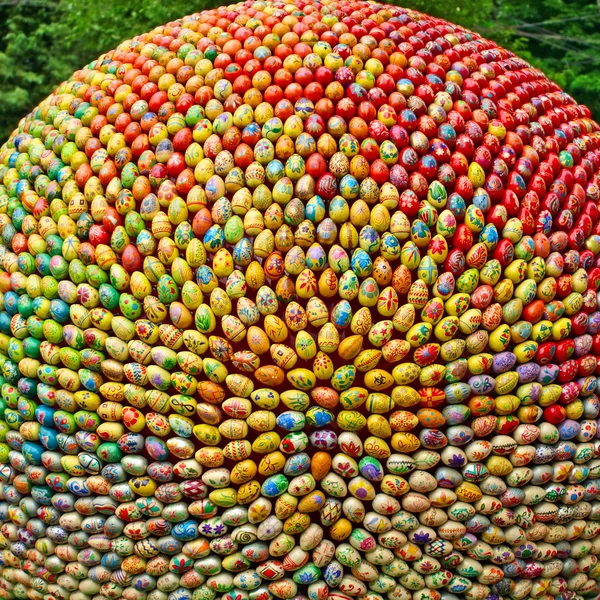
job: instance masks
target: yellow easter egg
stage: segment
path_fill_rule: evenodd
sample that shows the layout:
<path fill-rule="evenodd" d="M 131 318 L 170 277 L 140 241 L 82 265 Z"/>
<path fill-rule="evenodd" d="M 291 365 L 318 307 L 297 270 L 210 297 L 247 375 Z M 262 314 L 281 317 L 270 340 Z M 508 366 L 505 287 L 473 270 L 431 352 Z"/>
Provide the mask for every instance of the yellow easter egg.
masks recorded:
<path fill-rule="evenodd" d="M 261 490 L 261 486 L 259 482 L 253 480 L 251 481 L 245 482 L 238 488 L 235 501 L 230 506 L 237 504 L 245 505 L 253 502 L 260 497 Z"/>
<path fill-rule="evenodd" d="M 552 336 L 555 341 L 559 341 L 565 339 L 570 336 L 571 330 L 571 321 L 569 318 L 563 317 L 554 322 L 552 326 Z"/>
<path fill-rule="evenodd" d="M 513 351 L 519 363 L 524 363 L 532 361 L 534 358 L 538 348 L 538 344 L 535 342 L 530 340 L 530 341 L 523 342 L 514 347 Z"/>
<path fill-rule="evenodd" d="M 253 479 L 257 472 L 257 467 L 253 460 L 245 460 L 235 464 L 231 471 L 231 482 L 239 485 L 247 482 Z"/>
<path fill-rule="evenodd" d="M 445 310 L 449 315 L 454 316 L 461 316 L 467 309 L 470 303 L 470 298 L 469 294 L 463 293 L 457 293 L 450 297 L 444 304 Z"/>
<path fill-rule="evenodd" d="M 456 316 L 449 316 L 445 317 L 435 325 L 434 332 L 435 337 L 442 342 L 452 339 L 456 334 L 459 328 L 459 318 Z"/>
<path fill-rule="evenodd" d="M 411 412 L 401 410 L 399 411 L 395 411 L 390 417 L 390 424 L 394 431 L 403 432 L 409 432 L 419 425 L 419 421 L 418 416 Z"/>
<path fill-rule="evenodd" d="M 382 351 L 377 349 L 368 349 L 360 352 L 353 362 L 354 366 L 361 372 L 365 372 L 375 368 L 380 361 L 382 355 Z"/>
<path fill-rule="evenodd" d="M 338 347 L 338 353 L 340 357 L 345 360 L 351 360 L 357 356 L 362 348 L 364 336 L 360 335 L 352 335 L 343 339 L 340 343 Z"/>
<path fill-rule="evenodd" d="M 420 347 L 428 341 L 433 329 L 432 325 L 429 323 L 417 323 L 408 330 L 406 334 L 406 341 L 413 347 Z"/>
<path fill-rule="evenodd" d="M 316 356 L 318 349 L 315 338 L 305 331 L 300 331 L 296 334 L 295 345 L 295 350 L 300 358 L 304 360 L 311 360 Z"/>
<path fill-rule="evenodd" d="M 521 282 L 524 278 L 526 274 L 527 264 L 524 260 L 520 259 L 516 259 L 511 262 L 504 270 L 504 275 L 514 283 L 517 284 Z"/>
<path fill-rule="evenodd" d="M 151 294 L 152 290 L 152 286 L 150 282 L 146 276 L 139 271 L 135 271 L 131 276 L 130 283 L 130 288 L 132 293 L 137 299 L 142 300 L 147 296 Z"/>
<path fill-rule="evenodd" d="M 251 398 L 254 403 L 262 409 L 271 410 L 275 409 L 279 405 L 280 397 L 278 393 L 274 390 L 270 388 L 262 388 L 257 390 L 256 390 L 251 394 Z"/>
<path fill-rule="evenodd" d="M 276 365 L 284 369 L 290 369 L 294 367 L 297 361 L 298 356 L 292 348 L 284 344 L 273 344 L 270 348 L 271 357 Z"/>
<path fill-rule="evenodd" d="M 305 368 L 297 368 L 287 373 L 287 379 L 296 389 L 303 390 L 309 390 L 316 386 L 316 377 L 313 372 Z"/>
<path fill-rule="evenodd" d="M 500 262 L 496 258 L 491 260 L 487 261 L 480 271 L 480 279 L 481 283 L 494 286 L 499 280 L 502 273 L 502 267 Z"/>
<path fill-rule="evenodd" d="M 260 454 L 267 454 L 274 451 L 278 448 L 281 441 L 280 436 L 275 432 L 266 432 L 259 434 L 252 444 L 252 450 Z"/>
<path fill-rule="evenodd" d="M 193 310 L 197 309 L 199 305 L 203 303 L 203 296 L 202 292 L 197 284 L 192 281 L 186 281 L 183 285 L 181 292 L 181 296 L 183 303 L 188 309 Z"/>
<path fill-rule="evenodd" d="M 486 461 L 486 465 L 489 470 L 490 474 L 495 476 L 502 477 L 507 475 L 512 472 L 513 466 L 511 462 L 506 458 L 501 456 L 490 456 Z"/>
<path fill-rule="evenodd" d="M 245 276 L 248 287 L 253 290 L 257 290 L 265 284 L 265 274 L 262 265 L 257 261 L 253 261 L 247 266 Z"/>
<path fill-rule="evenodd" d="M 388 474 L 383 477 L 383 478 L 380 484 L 381 491 L 385 494 L 396 497 L 401 496 L 409 492 L 410 486 L 406 480 L 400 476 Z M 412 435 L 410 434 L 397 434 L 400 435 Z"/>
<path fill-rule="evenodd" d="M 386 394 L 375 392 L 377 393 L 370 393 L 365 404 L 365 406 L 369 412 L 379 415 L 385 414 L 394 408 L 394 403 L 390 396 Z M 382 419 L 387 423 L 387 419 Z"/>
<path fill-rule="evenodd" d="M 217 323 L 215 315 L 210 306 L 206 304 L 201 304 L 197 309 L 195 313 L 195 321 L 196 329 L 202 333 L 210 333 L 214 331 Z"/>
<path fill-rule="evenodd" d="M 421 367 L 413 363 L 404 363 L 394 367 L 392 374 L 396 382 L 399 386 L 404 385 L 408 385 L 419 378 Z"/>
<path fill-rule="evenodd" d="M 448 255 L 449 249 L 448 243 L 444 236 L 437 234 L 431 240 L 428 246 L 427 253 L 430 258 L 438 265 L 442 264 L 446 259 Z"/>
<path fill-rule="evenodd" d="M 419 404 L 421 400 L 419 393 L 414 388 L 403 385 L 400 385 L 392 389 L 392 399 L 398 407 L 407 408 Z"/>
<path fill-rule="evenodd" d="M 510 329 L 508 325 L 502 324 L 496 328 L 490 333 L 488 341 L 490 347 L 493 351 L 498 353 L 503 351 L 507 348 L 510 343 L 511 339 Z"/>
<path fill-rule="evenodd" d="M 215 316 L 220 317 L 231 314 L 232 310 L 232 305 L 230 297 L 227 294 L 222 288 L 214 288 L 211 292 L 209 301 L 210 303 L 210 307 Z"/>
<path fill-rule="evenodd" d="M 269 351 L 271 343 L 266 333 L 260 328 L 256 326 L 252 326 L 248 328 L 246 337 L 249 349 L 257 355 L 262 355 Z"/>
<path fill-rule="evenodd" d="M 503 304 L 507 303 L 513 296 L 514 292 L 514 286 L 513 282 L 509 279 L 505 278 L 505 279 L 499 281 L 494 287 L 494 301 Z"/>
<path fill-rule="evenodd" d="M 480 326 L 482 321 L 482 314 L 480 310 L 472 308 L 474 309 L 469 309 L 462 314 L 459 319 L 459 329 L 463 334 L 467 335 L 471 334 L 477 330 Z"/>
<path fill-rule="evenodd" d="M 486 175 L 484 168 L 478 163 L 476 162 L 471 162 L 469 165 L 467 175 L 469 179 L 475 188 L 479 188 L 484 186 Z"/>
<path fill-rule="evenodd" d="M 468 369 L 471 374 L 475 375 L 479 375 L 487 372 L 491 368 L 493 361 L 493 356 L 488 353 L 482 353 L 472 356 L 467 359 Z"/>
<path fill-rule="evenodd" d="M 495 413 L 499 415 L 508 415 L 514 413 L 519 407 L 521 403 L 520 399 L 514 395 L 506 394 L 497 396 L 495 400 Z"/>
<path fill-rule="evenodd" d="M 253 429 L 260 432 L 272 431 L 276 425 L 276 416 L 269 410 L 258 410 L 260 411 L 255 411 L 247 417 L 246 421 L 248 425 Z"/>
<path fill-rule="evenodd" d="M 284 468 L 286 461 L 285 455 L 279 451 L 275 451 L 267 454 L 262 458 L 258 466 L 258 471 L 261 476 L 270 476 L 280 472 Z"/>
<path fill-rule="evenodd" d="M 437 364 L 433 364 L 424 367 L 419 375 L 419 382 L 423 385 L 428 387 L 432 387 L 438 385 L 442 381 L 446 371 L 446 366 Z"/>
<path fill-rule="evenodd" d="M 207 259 L 206 250 L 203 245 L 201 241 L 197 238 L 192 238 L 189 243 L 186 249 L 186 261 L 191 267 L 196 268 L 205 264 Z"/>
<path fill-rule="evenodd" d="M 324 324 L 318 332 L 317 341 L 319 348 L 322 352 L 329 353 L 335 352 L 338 348 L 340 343 L 340 339 L 339 332 L 335 326 L 331 323 Z"/>
<path fill-rule="evenodd" d="M 366 307 L 361 307 L 353 316 L 351 321 L 350 328 L 353 334 L 362 336 L 366 336 L 372 325 L 372 316 L 370 310 Z"/>
<path fill-rule="evenodd" d="M 514 389 L 518 383 L 518 373 L 515 371 L 507 371 L 509 372 L 502 373 L 496 377 L 496 384 L 495 389 L 498 394 L 503 395 L 510 393 Z"/>
<path fill-rule="evenodd" d="M 426 283 L 423 280 L 419 279 L 412 283 L 408 292 L 407 297 L 407 302 L 412 305 L 416 308 L 422 309 L 426 304 L 429 298 L 429 289 Z"/>
<path fill-rule="evenodd" d="M 366 439 L 364 443 L 365 452 L 368 455 L 379 460 L 383 460 L 389 458 L 392 453 L 388 443 L 377 434 L 374 434 Z"/>
<path fill-rule="evenodd" d="M 343 410 L 338 413 L 336 420 L 337 425 L 344 431 L 348 431 L 352 432 L 359 431 L 366 426 L 366 418 L 358 411 Z"/>
<path fill-rule="evenodd" d="M 454 490 L 456 495 L 459 500 L 465 502 L 475 502 L 479 500 L 483 496 L 483 492 L 481 490 L 476 484 L 469 482 L 463 482 Z"/>
<path fill-rule="evenodd" d="M 323 380 L 327 380 L 331 378 L 335 369 L 334 364 L 330 357 L 322 351 L 319 351 L 316 356 L 313 362 L 313 370 L 314 374 L 318 379 Z"/>
<path fill-rule="evenodd" d="M 306 307 L 307 322 L 316 327 L 320 327 L 326 324 L 329 319 L 329 313 L 326 305 L 324 301 L 317 297 L 313 297 L 308 300 Z"/>
<path fill-rule="evenodd" d="M 394 383 L 394 378 L 390 373 L 382 369 L 372 369 L 366 373 L 364 379 L 366 387 L 376 391 L 380 391 L 391 387 Z"/>
<path fill-rule="evenodd" d="M 336 542 L 345 540 L 349 537 L 352 532 L 354 528 L 353 524 L 347 519 L 341 518 L 332 525 L 330 529 L 330 533 L 332 540 Z"/>
<path fill-rule="evenodd" d="M 411 349 L 410 344 L 405 340 L 392 339 L 383 346 L 381 350 L 384 360 L 391 364 L 401 360 L 407 356 Z"/>
<path fill-rule="evenodd" d="M 226 508 L 233 507 L 238 501 L 238 492 L 233 488 L 230 487 L 228 488 L 213 490 L 209 495 L 209 500 L 217 506 Z"/>
<path fill-rule="evenodd" d="M 285 322 L 280 318 L 274 315 L 270 314 L 264 318 L 264 330 L 268 337 L 273 342 L 283 343 L 287 338 L 289 333 Z"/>

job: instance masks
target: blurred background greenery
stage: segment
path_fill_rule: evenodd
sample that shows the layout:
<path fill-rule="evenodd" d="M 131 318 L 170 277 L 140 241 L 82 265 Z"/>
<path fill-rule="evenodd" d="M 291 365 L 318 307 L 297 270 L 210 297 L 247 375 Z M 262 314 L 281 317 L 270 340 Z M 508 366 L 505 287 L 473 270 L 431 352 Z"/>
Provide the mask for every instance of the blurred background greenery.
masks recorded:
<path fill-rule="evenodd" d="M 186 14 L 224 4 L 217 0 L 42 0 L 0 0 L 0 97 L 0 140 L 4 140 L 22 117 L 74 71 L 124 40 Z M 580 102 L 589 105 L 596 119 L 600 119 L 600 0 L 443 0 L 435 2 L 424 0 L 392 0 L 392 4 L 398 4 L 442 17 L 474 30 L 508 48 L 538 67 Z"/>

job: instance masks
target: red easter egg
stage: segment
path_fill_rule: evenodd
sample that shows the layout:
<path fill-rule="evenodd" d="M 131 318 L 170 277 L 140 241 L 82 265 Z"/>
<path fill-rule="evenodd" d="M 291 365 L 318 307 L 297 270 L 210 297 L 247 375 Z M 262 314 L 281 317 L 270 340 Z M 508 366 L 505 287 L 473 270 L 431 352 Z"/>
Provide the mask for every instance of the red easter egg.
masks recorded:
<path fill-rule="evenodd" d="M 142 258 L 139 252 L 136 247 L 132 244 L 128 244 L 124 249 L 121 258 L 122 266 L 130 273 L 141 270 L 142 265 Z"/>

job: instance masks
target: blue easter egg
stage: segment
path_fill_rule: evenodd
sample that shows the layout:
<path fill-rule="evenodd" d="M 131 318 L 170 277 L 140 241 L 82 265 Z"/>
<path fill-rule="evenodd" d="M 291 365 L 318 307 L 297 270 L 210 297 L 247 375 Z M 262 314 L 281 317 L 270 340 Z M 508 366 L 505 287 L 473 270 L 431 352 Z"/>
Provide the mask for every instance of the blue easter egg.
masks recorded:
<path fill-rule="evenodd" d="M 581 424 L 571 419 L 567 419 L 557 426 L 559 434 L 561 440 L 569 440 L 577 436 L 581 428 Z"/>
<path fill-rule="evenodd" d="M 195 539 L 198 535 L 199 528 L 198 524 L 194 521 L 190 520 L 185 520 L 187 521 L 175 524 L 172 530 L 172 535 L 179 540 L 187 541 Z"/>
<path fill-rule="evenodd" d="M 334 421 L 334 416 L 332 412 L 322 407 L 318 406 L 315 406 L 308 409 L 306 413 L 306 421 L 312 426 L 321 428 L 329 425 Z"/>
<path fill-rule="evenodd" d="M 53 420 L 53 416 L 56 411 L 54 408 L 42 405 L 35 408 L 35 417 L 38 422 L 42 425 L 48 427 L 53 427 L 54 423 Z"/>
<path fill-rule="evenodd" d="M 220 249 L 224 246 L 225 241 L 225 237 L 224 232 L 221 226 L 217 224 L 215 224 L 208 229 L 205 234 L 203 240 L 204 245 L 206 249 L 210 252 L 214 252 Z"/>
<path fill-rule="evenodd" d="M 347 174 L 342 177 L 339 184 L 339 190 L 343 198 L 351 200 L 357 197 L 360 191 L 360 186 L 357 180 L 353 175 Z"/>
<path fill-rule="evenodd" d="M 342 300 L 333 307 L 331 314 L 331 319 L 333 323 L 338 329 L 342 329 L 350 325 L 353 315 L 353 311 L 350 303 L 346 300 Z"/>
<path fill-rule="evenodd" d="M 499 240 L 499 234 L 497 228 L 491 223 L 484 226 L 479 235 L 478 241 L 484 244 L 489 250 L 494 248 L 497 244 Z"/>
<path fill-rule="evenodd" d="M 368 277 L 371 273 L 373 264 L 371 258 L 367 252 L 361 248 L 356 248 L 352 254 L 351 261 L 351 269 L 357 277 Z"/>
<path fill-rule="evenodd" d="M 244 237 L 236 243 L 233 249 L 232 255 L 234 263 L 238 266 L 248 266 L 252 260 L 253 256 L 253 244 L 248 238 Z"/>
<path fill-rule="evenodd" d="M 42 445 L 48 450 L 53 451 L 59 448 L 58 443 L 57 437 L 58 433 L 55 429 L 47 427 L 41 426 L 39 432 L 39 440 Z"/>
<path fill-rule="evenodd" d="M 70 309 L 68 304 L 62 300 L 58 299 L 53 299 L 50 303 L 50 312 L 53 318 L 58 322 L 62 324 L 70 321 Z"/>
<path fill-rule="evenodd" d="M 35 443 L 31 442 L 24 442 L 21 451 L 26 460 L 30 463 L 35 464 L 41 464 L 41 458 L 44 451 L 44 447 L 40 444 Z"/>
<path fill-rule="evenodd" d="M 444 387 L 444 392 L 447 400 L 449 404 L 459 404 L 468 398 L 471 394 L 471 386 L 465 383 L 459 382 L 450 384 Z"/>
<path fill-rule="evenodd" d="M 325 583 L 331 588 L 335 589 L 341 582 L 344 576 L 344 568 L 337 560 L 333 560 L 326 566 L 322 573 Z"/>
<path fill-rule="evenodd" d="M 87 485 L 87 477 L 71 477 L 67 482 L 67 487 L 72 494 L 83 497 L 92 494 Z"/>
<path fill-rule="evenodd" d="M 286 431 L 301 431 L 304 427 L 306 420 L 304 414 L 298 411 L 286 411 L 277 416 L 277 425 Z"/>

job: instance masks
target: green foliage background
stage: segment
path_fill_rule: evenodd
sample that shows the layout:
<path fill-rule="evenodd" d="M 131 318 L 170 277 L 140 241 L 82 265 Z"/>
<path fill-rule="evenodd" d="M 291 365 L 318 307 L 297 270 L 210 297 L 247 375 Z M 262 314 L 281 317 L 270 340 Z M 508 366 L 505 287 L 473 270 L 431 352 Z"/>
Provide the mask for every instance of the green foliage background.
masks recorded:
<path fill-rule="evenodd" d="M 0 140 L 4 140 L 23 116 L 73 72 L 123 40 L 186 14 L 223 4 L 217 0 L 35 0 L 0 0 Z M 390 1 L 442 17 L 470 28 L 512 50 L 542 70 L 579 101 L 588 105 L 596 118 L 600 120 L 600 0 L 447 0 L 437 1 L 417 0 Z"/>

